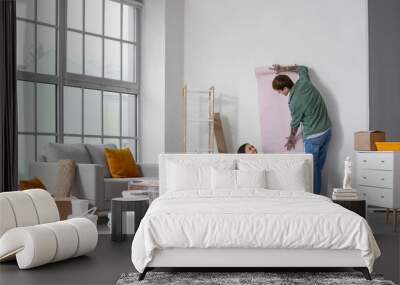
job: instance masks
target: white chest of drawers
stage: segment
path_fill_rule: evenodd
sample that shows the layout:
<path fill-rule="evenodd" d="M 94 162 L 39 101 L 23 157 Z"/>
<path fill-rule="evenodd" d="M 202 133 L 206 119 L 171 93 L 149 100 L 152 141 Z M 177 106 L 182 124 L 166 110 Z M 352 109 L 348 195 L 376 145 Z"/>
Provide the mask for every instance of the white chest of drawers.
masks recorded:
<path fill-rule="evenodd" d="M 356 153 L 356 176 L 357 188 L 361 197 L 365 198 L 367 202 L 367 205 L 395 209 L 400 208 L 400 152 L 385 152 L 361 151 Z"/>

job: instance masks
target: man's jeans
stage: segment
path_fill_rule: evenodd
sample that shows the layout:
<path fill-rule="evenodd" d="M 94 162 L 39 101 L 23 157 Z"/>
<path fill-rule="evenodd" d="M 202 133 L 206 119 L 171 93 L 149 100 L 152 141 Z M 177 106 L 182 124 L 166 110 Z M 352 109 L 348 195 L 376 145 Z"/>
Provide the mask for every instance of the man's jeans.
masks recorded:
<path fill-rule="evenodd" d="M 329 143 L 331 138 L 331 130 L 329 130 L 320 136 L 313 138 L 304 140 L 305 152 L 313 155 L 314 167 L 314 186 L 313 186 L 315 194 L 320 194 L 321 190 L 321 173 L 326 159 L 328 148 Z"/>

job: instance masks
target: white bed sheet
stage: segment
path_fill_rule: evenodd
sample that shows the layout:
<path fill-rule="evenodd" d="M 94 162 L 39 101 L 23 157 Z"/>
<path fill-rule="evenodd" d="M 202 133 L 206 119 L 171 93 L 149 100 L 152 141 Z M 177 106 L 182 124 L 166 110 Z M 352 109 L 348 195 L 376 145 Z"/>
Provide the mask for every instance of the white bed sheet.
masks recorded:
<path fill-rule="evenodd" d="M 220 191 L 216 192 L 202 191 L 187 191 L 166 193 L 152 203 L 141 223 L 134 238 L 132 245 L 132 261 L 136 269 L 141 273 L 152 259 L 155 249 L 178 248 L 246 248 L 299 249 L 356 249 L 360 251 L 367 267 L 372 271 L 374 260 L 380 256 L 380 251 L 367 222 L 360 216 L 334 203 L 326 197 L 305 192 L 256 189 L 243 189 L 239 191 Z"/>

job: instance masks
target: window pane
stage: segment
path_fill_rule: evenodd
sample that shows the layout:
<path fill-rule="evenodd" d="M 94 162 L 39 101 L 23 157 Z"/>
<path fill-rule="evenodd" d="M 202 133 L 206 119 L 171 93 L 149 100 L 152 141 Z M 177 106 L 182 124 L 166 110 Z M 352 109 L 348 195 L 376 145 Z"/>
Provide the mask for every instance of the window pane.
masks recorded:
<path fill-rule="evenodd" d="M 85 39 L 85 74 L 95 76 L 101 77 L 102 75 L 102 41 L 100 37 L 91 36 L 86 34 Z"/>
<path fill-rule="evenodd" d="M 115 136 L 119 136 L 120 134 L 120 106 L 119 97 L 120 97 L 118 93 L 108 92 L 103 92 L 103 113 L 104 135 Z"/>
<path fill-rule="evenodd" d="M 84 92 L 84 134 L 89 135 L 101 135 L 101 92 L 97 90 L 85 89 Z"/>
<path fill-rule="evenodd" d="M 34 68 L 35 64 L 35 57 L 34 50 L 35 45 L 34 36 L 34 24 L 29 23 L 21 21 L 17 21 L 17 69 L 23 71 L 35 72 Z"/>
<path fill-rule="evenodd" d="M 129 148 L 131 152 L 134 157 L 134 158 L 137 162 L 136 151 L 136 140 L 132 139 L 122 139 L 122 148 Z"/>
<path fill-rule="evenodd" d="M 103 1 L 97 0 L 85 0 L 85 31 L 94 33 L 98 34 L 102 34 L 102 12 L 103 7 L 102 5 Z"/>
<path fill-rule="evenodd" d="M 136 29 L 135 25 L 136 9 L 129 5 L 125 5 L 124 3 L 123 8 L 123 39 L 127 41 L 135 41 L 136 39 L 135 31 Z"/>
<path fill-rule="evenodd" d="M 76 29 L 78 30 L 82 30 L 83 12 L 83 4 L 82 0 L 68 0 L 67 5 L 67 24 L 68 28 Z"/>
<path fill-rule="evenodd" d="M 44 84 L 38 83 L 37 86 L 37 132 L 56 133 L 56 92 L 55 85 Z"/>
<path fill-rule="evenodd" d="M 116 148 L 120 148 L 120 140 L 116 138 L 104 138 L 103 143 L 106 144 L 114 144 L 118 147 Z"/>
<path fill-rule="evenodd" d="M 17 97 L 18 103 L 17 101 L 18 107 L 18 132 L 35 132 L 35 87 L 34 83 L 25 81 L 17 81 Z"/>
<path fill-rule="evenodd" d="M 121 35 L 121 10 L 120 3 L 110 0 L 105 0 L 105 35 L 110 37 L 114 37 L 120 39 Z"/>
<path fill-rule="evenodd" d="M 55 141 L 56 141 L 54 136 L 40 135 L 38 135 L 37 138 L 37 154 L 38 156 L 43 154 L 43 150 L 45 146 L 49 143 L 55 143 Z"/>
<path fill-rule="evenodd" d="M 121 95 L 122 103 L 122 136 L 128 137 L 132 137 L 136 136 L 136 96 L 134 95 L 123 94 Z"/>
<path fill-rule="evenodd" d="M 29 174 L 29 165 L 30 163 L 35 161 L 35 140 L 34 135 L 18 135 L 18 176 L 20 180 L 23 179 L 30 179 Z"/>
<path fill-rule="evenodd" d="M 136 81 L 135 74 L 136 67 L 135 62 L 135 47 L 133 44 L 123 43 L 122 58 L 122 72 L 123 78 L 121 78 L 125 81 L 135 82 Z"/>
<path fill-rule="evenodd" d="M 69 144 L 82 143 L 82 138 L 80 137 L 68 136 L 64 136 L 64 144 Z"/>
<path fill-rule="evenodd" d="M 82 39 L 82 34 L 74 32 L 68 31 L 67 38 L 67 72 L 82 74 L 83 64 L 83 57 L 82 46 L 83 48 Z"/>
<path fill-rule="evenodd" d="M 80 88 L 70 87 L 65 86 L 64 89 L 64 133 L 69 134 L 81 134 L 82 128 L 82 92 Z"/>
<path fill-rule="evenodd" d="M 120 80 L 121 78 L 121 74 L 120 65 L 121 61 L 120 56 L 120 43 L 119 41 L 109 40 L 105 39 L 104 45 L 105 53 L 104 73 L 104 77 L 114 79 Z"/>
<path fill-rule="evenodd" d="M 37 0 L 37 13 L 38 21 L 50 24 L 55 25 L 56 21 L 56 0 Z"/>
<path fill-rule="evenodd" d="M 91 144 L 96 144 L 94 145 L 102 144 L 101 138 L 91 137 L 84 137 L 84 143 Z"/>
<path fill-rule="evenodd" d="M 35 20 L 35 10 L 34 3 L 36 3 L 32 0 L 17 0 L 16 3 L 16 13 L 17 17 L 25 18 L 26 19 Z"/>
<path fill-rule="evenodd" d="M 55 74 L 56 65 L 56 61 L 55 40 L 56 42 L 55 33 L 55 29 L 45 26 L 37 25 L 37 73 L 50 74 L 52 75 Z"/>

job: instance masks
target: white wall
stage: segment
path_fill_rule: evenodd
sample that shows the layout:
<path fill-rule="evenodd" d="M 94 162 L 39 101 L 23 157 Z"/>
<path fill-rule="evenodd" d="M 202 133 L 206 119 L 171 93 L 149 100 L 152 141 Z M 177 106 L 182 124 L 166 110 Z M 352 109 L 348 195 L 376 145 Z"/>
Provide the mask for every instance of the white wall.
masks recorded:
<path fill-rule="evenodd" d="M 158 162 L 158 154 L 164 151 L 164 135 L 165 90 L 165 0 L 145 0 L 143 6 L 142 13 L 141 42 L 142 40 L 141 51 L 141 87 L 139 99 L 140 119 L 139 135 L 141 140 L 140 143 L 140 162 Z"/>
<path fill-rule="evenodd" d="M 176 92 L 183 82 L 196 89 L 205 89 L 214 84 L 217 89 L 225 133 L 229 149 L 233 152 L 243 142 L 251 142 L 260 148 L 261 142 L 256 84 L 253 68 L 274 63 L 289 64 L 303 64 L 311 67 L 312 79 L 324 97 L 333 123 L 333 137 L 328 158 L 324 182 L 328 187 L 339 186 L 342 174 L 342 162 L 347 155 L 353 155 L 353 132 L 368 128 L 368 28 L 366 0 L 331 0 L 327 1 L 311 0 L 251 0 L 247 1 L 231 0 L 145 0 L 143 9 L 142 70 L 142 83 L 140 103 L 141 111 L 141 162 L 156 162 L 159 153 L 166 151 L 179 151 L 179 139 L 181 127 L 179 99 Z M 184 69 L 182 74 L 182 60 Z"/>
<path fill-rule="evenodd" d="M 165 152 L 182 152 L 183 148 L 182 139 L 182 99 L 180 94 L 183 83 L 183 38 L 184 0 L 145 0 L 142 10 L 142 25 L 141 29 L 142 39 L 141 75 L 140 110 L 140 162 L 157 163 L 159 154 Z"/>
<path fill-rule="evenodd" d="M 222 94 L 222 103 L 220 107 L 227 133 L 228 144 L 233 152 L 242 142 L 251 142 L 260 148 L 261 142 L 256 84 L 254 67 L 276 63 L 287 64 L 301 64 L 309 66 L 312 71 L 312 79 L 324 97 L 333 123 L 333 136 L 326 168 L 329 179 L 324 181 L 330 186 L 339 186 L 343 169 L 342 162 L 346 156 L 353 153 L 353 133 L 358 130 L 368 129 L 368 41 L 367 0 L 332 0 L 328 1 L 312 0 L 253 0 L 249 1 L 231 0 L 185 0 L 184 27 L 184 81 L 190 86 L 203 89 L 215 84 L 217 92 Z"/>
<path fill-rule="evenodd" d="M 165 84 L 166 88 L 165 93 L 165 152 L 178 153 L 183 151 L 183 138 L 182 117 L 183 115 L 181 89 L 183 85 L 183 64 L 184 34 L 184 0 L 167 0 L 165 10 L 165 33 L 166 37 L 165 48 L 165 77 L 166 79 Z"/>

